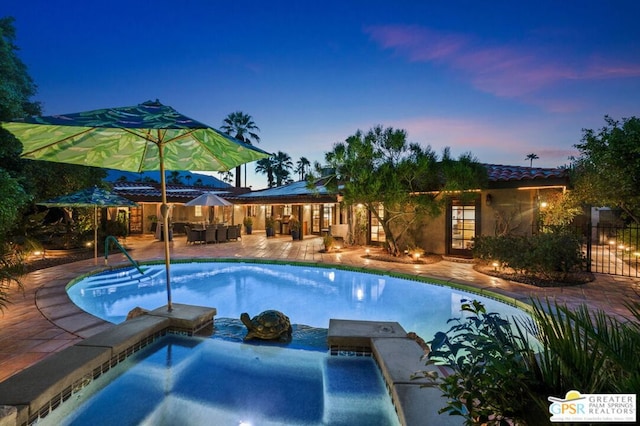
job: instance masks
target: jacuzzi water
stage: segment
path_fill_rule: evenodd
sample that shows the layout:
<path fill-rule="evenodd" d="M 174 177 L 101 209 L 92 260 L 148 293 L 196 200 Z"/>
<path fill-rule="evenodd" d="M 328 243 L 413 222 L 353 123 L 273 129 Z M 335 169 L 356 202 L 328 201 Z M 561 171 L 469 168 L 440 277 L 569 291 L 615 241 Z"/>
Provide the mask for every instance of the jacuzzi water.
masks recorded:
<path fill-rule="evenodd" d="M 375 361 L 369 357 L 328 356 L 326 351 L 285 349 L 276 345 L 240 344 L 229 340 L 168 336 L 141 351 L 96 380 L 39 422 L 43 425 L 82 425 L 103 426 L 154 425 L 242 425 L 246 426 L 303 425 L 398 426 L 399 422 Z"/>
<path fill-rule="evenodd" d="M 460 306 L 465 299 L 480 299 L 489 310 L 509 316 L 522 316 L 523 312 L 506 304 L 451 288 L 387 276 L 327 268 L 276 264 L 211 262 L 175 264 L 171 266 L 173 302 L 217 308 L 213 338 L 189 338 L 173 336 L 162 339 L 107 373 L 107 386 L 102 377 L 83 391 L 80 400 L 45 418 L 46 424 L 189 425 L 395 425 L 399 423 L 381 374 L 372 357 L 331 356 L 327 353 L 326 332 L 330 318 L 389 321 L 397 321 L 408 331 L 415 331 L 427 341 L 437 332 L 449 329 L 447 320 L 460 315 Z M 85 278 L 68 289 L 69 296 L 81 308 L 105 320 L 119 324 L 134 307 L 153 309 L 166 304 L 165 265 L 150 265 L 142 276 L 134 269 L 107 272 Z M 253 316 L 267 309 L 276 309 L 288 314 L 294 327 L 293 339 L 289 344 L 243 343 L 244 326 L 237 320 L 243 311 Z"/>

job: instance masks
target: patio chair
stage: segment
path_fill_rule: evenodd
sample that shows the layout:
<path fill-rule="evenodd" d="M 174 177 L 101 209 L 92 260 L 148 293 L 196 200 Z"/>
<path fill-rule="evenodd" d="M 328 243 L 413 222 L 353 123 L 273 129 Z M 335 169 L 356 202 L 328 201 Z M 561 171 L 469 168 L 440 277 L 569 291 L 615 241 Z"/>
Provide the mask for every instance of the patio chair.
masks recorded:
<path fill-rule="evenodd" d="M 216 235 L 216 226 L 214 225 L 209 225 L 206 227 L 205 236 L 205 241 L 208 245 L 210 243 L 215 243 L 217 242 Z"/>
<path fill-rule="evenodd" d="M 217 229 L 216 230 L 216 238 L 217 242 L 226 242 L 227 240 L 227 228 L 228 227 L 219 225 Z"/>
<path fill-rule="evenodd" d="M 187 239 L 186 243 L 188 244 L 190 243 L 195 244 L 195 240 L 194 239 L 195 235 L 192 231 L 190 227 L 190 226 L 185 225 L 184 228 L 186 235 Z"/>
<path fill-rule="evenodd" d="M 238 226 L 229 226 L 228 228 L 227 235 L 227 239 L 230 240 L 236 240 L 240 237 L 239 236 L 240 231 Z"/>

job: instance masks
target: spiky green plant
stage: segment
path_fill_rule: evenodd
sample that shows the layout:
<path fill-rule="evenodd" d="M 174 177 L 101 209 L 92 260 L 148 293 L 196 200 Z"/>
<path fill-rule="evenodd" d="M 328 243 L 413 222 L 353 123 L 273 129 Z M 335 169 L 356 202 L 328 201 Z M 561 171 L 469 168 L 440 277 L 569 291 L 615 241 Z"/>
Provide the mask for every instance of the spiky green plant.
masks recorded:
<path fill-rule="evenodd" d="M 431 370 L 417 376 L 432 379 L 431 385 L 439 387 L 450 402 L 439 411 L 464 416 L 466 425 L 481 424 L 517 424 L 536 425 L 548 422 L 548 396 L 560 396 L 573 389 L 586 393 L 640 393 L 640 367 L 636 360 L 640 350 L 640 302 L 631 301 L 626 304 L 631 314 L 625 321 L 600 310 L 590 310 L 585 304 L 575 309 L 557 303 L 535 300 L 532 304 L 531 318 L 511 324 L 496 313 L 487 313 L 482 304 L 476 301 L 463 305 L 463 310 L 470 314 L 465 320 L 454 319 L 455 323 L 447 333 L 438 332 L 433 340 L 428 364 L 444 364 L 453 371 L 443 379 Z"/>
<path fill-rule="evenodd" d="M 16 285 L 18 289 L 22 289 L 21 277 L 25 272 L 25 268 L 23 252 L 12 245 L 7 243 L 3 244 L 0 244 L 0 311 L 4 311 L 4 310 L 9 302 L 9 291 L 12 285 Z"/>
<path fill-rule="evenodd" d="M 640 303 L 631 301 L 627 304 L 633 318 L 623 321 L 600 310 L 591 310 L 587 305 L 582 305 L 575 309 L 548 301 L 533 301 L 532 321 L 525 327 L 542 343 L 542 351 L 536 355 L 527 358 L 530 371 L 534 374 L 539 385 L 536 393 L 542 393 L 560 395 L 571 389 L 577 389 L 584 393 L 637 393 L 640 389 L 640 367 L 637 362 L 637 357 L 640 352 Z M 543 406 L 547 406 L 546 395 L 540 395 L 544 400 Z"/>

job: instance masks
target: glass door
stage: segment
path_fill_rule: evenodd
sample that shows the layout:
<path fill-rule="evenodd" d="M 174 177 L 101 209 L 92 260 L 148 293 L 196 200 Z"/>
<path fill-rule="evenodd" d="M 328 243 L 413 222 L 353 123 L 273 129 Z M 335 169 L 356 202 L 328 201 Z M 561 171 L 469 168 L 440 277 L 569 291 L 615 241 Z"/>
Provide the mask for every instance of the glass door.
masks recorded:
<path fill-rule="evenodd" d="M 478 223 L 477 218 L 477 207 L 475 202 L 471 203 L 463 203 L 458 200 L 453 200 L 448 213 L 448 222 L 449 226 L 447 228 L 448 254 L 470 257 L 472 256 L 473 239 L 476 235 L 476 228 Z"/>

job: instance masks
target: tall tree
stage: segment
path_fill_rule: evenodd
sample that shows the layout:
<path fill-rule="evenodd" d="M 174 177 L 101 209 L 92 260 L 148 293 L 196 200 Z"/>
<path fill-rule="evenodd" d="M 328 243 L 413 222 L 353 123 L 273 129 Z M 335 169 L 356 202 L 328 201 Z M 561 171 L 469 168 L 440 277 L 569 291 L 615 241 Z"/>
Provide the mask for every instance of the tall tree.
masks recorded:
<path fill-rule="evenodd" d="M 16 34 L 14 26 L 14 18 L 10 17 L 0 18 L 0 121 L 7 121 L 32 115 L 40 114 L 40 103 L 30 101 L 31 97 L 35 95 L 37 87 L 27 72 L 27 68 L 17 55 L 18 48 L 15 43 Z M 22 147 L 19 141 L 14 138 L 12 134 L 0 127 L 0 168 L 4 169 L 14 178 L 19 176 L 22 172 L 23 164 L 19 157 Z"/>
<path fill-rule="evenodd" d="M 240 111 L 230 113 L 223 121 L 223 125 L 221 126 L 221 130 L 241 141 L 251 145 L 251 144 L 260 142 L 260 137 L 256 132 L 261 131 L 254 122 L 251 116 Z M 236 166 L 236 187 L 241 187 L 241 166 Z M 245 163 L 245 187 L 246 185 L 246 165 Z"/>
<path fill-rule="evenodd" d="M 19 156 L 22 150 L 22 144 L 11 134 L 0 127 L 0 168 L 6 170 L 11 178 L 17 178 L 24 191 L 32 201 L 39 201 L 100 183 L 106 172 L 101 169 L 40 161 L 22 160 Z M 17 55 L 18 48 L 15 43 L 16 35 L 13 17 L 0 18 L 0 121 L 7 121 L 41 114 L 41 103 L 29 100 L 36 94 L 37 86 L 28 74 L 27 68 Z M 20 217 L 13 222 L 16 228 L 21 227 L 21 222 L 32 205 L 24 204 Z M 5 236 L 7 230 L 0 230 L 0 235 Z M 56 181 L 56 186 L 50 183 Z"/>
<path fill-rule="evenodd" d="M 296 167 L 294 171 L 296 173 L 298 173 L 299 179 L 300 180 L 305 180 L 310 168 L 311 164 L 309 160 L 305 157 L 304 156 L 299 158 L 299 159 L 296 163 Z"/>
<path fill-rule="evenodd" d="M 23 183 L 30 178 L 23 173 L 23 162 L 19 157 L 22 147 L 12 134 L 0 127 L 0 197 L 1 201 L 0 206 L 0 310 L 2 310 L 8 301 L 8 289 L 14 282 L 20 284 L 20 276 L 23 271 L 23 265 L 19 250 L 10 242 L 14 239 L 12 235 L 20 221 L 21 214 L 32 198 L 24 188 Z M 29 100 L 36 92 L 36 85 L 27 72 L 27 68 L 17 55 L 16 36 L 13 17 L 0 18 L 0 121 L 6 121 L 40 113 L 40 104 Z"/>
<path fill-rule="evenodd" d="M 537 159 L 539 159 L 538 155 L 534 153 L 529 153 L 525 158 L 526 160 L 530 160 L 530 167 L 532 167 L 532 162 Z"/>
<path fill-rule="evenodd" d="M 621 122 L 605 116 L 606 125 L 597 132 L 590 129 L 583 129 L 583 135 L 581 143 L 575 145 L 581 154 L 573 161 L 573 179 L 575 196 L 583 202 L 595 206 L 604 206 L 621 209 L 630 220 L 640 225 L 640 119 L 635 117 L 623 118 Z"/>
<path fill-rule="evenodd" d="M 403 130 L 376 126 L 365 134 L 359 131 L 342 142 L 336 143 L 331 151 L 325 154 L 326 166 L 324 172 L 325 186 L 334 191 L 340 191 L 347 205 L 362 204 L 379 222 L 385 231 L 387 250 L 397 256 L 409 238 L 406 234 L 413 224 L 421 219 L 440 214 L 445 201 L 439 195 L 451 190 L 460 191 L 482 187 L 482 177 L 486 177 L 486 171 L 468 154 L 457 161 L 451 159 L 446 149 L 442 163 L 437 161 L 437 156 L 430 147 L 424 148 L 417 144 L 407 142 L 407 133 Z M 325 173 L 331 169 L 331 176 Z"/>
<path fill-rule="evenodd" d="M 271 188 L 275 186 L 274 165 L 274 156 L 269 157 L 258 160 L 255 169 L 255 173 L 267 174 L 268 187 Z"/>
<path fill-rule="evenodd" d="M 291 182 L 290 174 L 293 167 L 293 164 L 290 156 L 282 151 L 278 151 L 273 157 L 273 171 L 276 182 L 276 186 L 280 186 L 287 183 Z"/>
<path fill-rule="evenodd" d="M 229 171 L 220 171 L 219 173 L 218 171 L 221 180 L 226 183 L 231 184 L 233 181 L 233 176 L 231 172 Z"/>
<path fill-rule="evenodd" d="M 168 183 L 179 185 L 183 184 L 182 183 L 180 173 L 181 172 L 173 170 L 175 171 L 170 171 L 169 174 Z"/>

